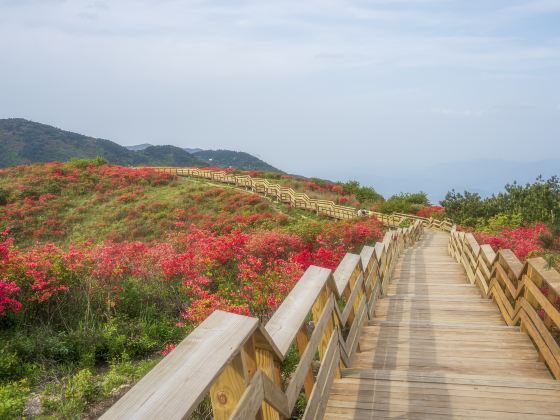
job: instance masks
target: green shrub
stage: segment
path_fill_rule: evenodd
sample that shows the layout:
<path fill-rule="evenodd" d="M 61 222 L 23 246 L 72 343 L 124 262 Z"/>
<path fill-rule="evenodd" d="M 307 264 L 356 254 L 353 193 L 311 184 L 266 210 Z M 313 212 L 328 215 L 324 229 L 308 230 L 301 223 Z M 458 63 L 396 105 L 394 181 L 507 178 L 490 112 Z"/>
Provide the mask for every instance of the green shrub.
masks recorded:
<path fill-rule="evenodd" d="M 497 214 L 486 220 L 482 218 L 478 220 L 476 230 L 479 231 L 491 234 L 496 234 L 500 232 L 505 228 L 518 228 L 523 224 L 523 220 L 521 214 L 514 214 L 510 215 L 502 213 Z"/>
<path fill-rule="evenodd" d="M 515 183 L 506 185 L 504 192 L 482 199 L 479 194 L 466 191 L 462 194 L 453 190 L 449 192 L 441 203 L 445 208 L 446 215 L 459 224 L 471 227 L 476 227 L 479 218 L 487 219 L 502 214 L 512 217 L 519 215 L 523 223 L 530 224 L 541 221 L 546 223 L 553 227 L 560 225 L 560 178 L 554 176 L 546 180 L 539 176 L 533 183 L 522 185 Z"/>
<path fill-rule="evenodd" d="M 324 223 L 321 221 L 312 221 L 308 219 L 301 219 L 295 223 L 287 227 L 287 232 L 297 235 L 302 238 L 305 242 L 309 242 L 314 240 L 324 229 Z"/>
<path fill-rule="evenodd" d="M 378 193 L 374 188 L 360 185 L 359 181 L 349 181 L 341 184 L 345 193 L 350 194 L 354 194 L 358 200 L 362 205 L 368 204 L 372 204 L 377 202 L 381 202 L 384 200 L 383 196 Z"/>
<path fill-rule="evenodd" d="M 560 235 L 558 232 L 551 229 L 552 230 L 543 232 L 539 236 L 539 240 L 540 244 L 545 250 L 560 251 Z"/>
<path fill-rule="evenodd" d="M 64 376 L 61 381 L 49 384 L 45 389 L 42 395 L 42 402 L 47 414 L 55 418 L 79 418 L 92 402 L 100 401 L 110 396 L 122 385 L 138 380 L 157 364 L 160 358 L 156 358 L 135 362 L 125 357 L 123 361 L 111 362 L 108 371 L 102 374 L 95 374 L 89 369 L 82 369 L 72 374 Z"/>
<path fill-rule="evenodd" d="M 399 223 L 399 227 L 402 228 L 408 228 L 411 224 L 411 220 L 407 218 L 405 219 L 404 219 Z"/>
<path fill-rule="evenodd" d="M 27 383 L 27 380 L 24 379 L 16 382 L 0 383 L 0 419 L 6 419 L 21 418 L 25 403 L 30 393 L 30 389 Z"/>
<path fill-rule="evenodd" d="M 61 383 L 51 384 L 47 386 L 43 395 L 43 405 L 48 414 L 52 414 L 57 418 L 78 418 L 85 409 L 88 404 L 99 398 L 100 394 L 100 388 L 92 373 L 89 369 L 82 369 L 76 373 L 65 378 Z"/>
<path fill-rule="evenodd" d="M 139 379 L 143 376 L 157 364 L 161 359 L 158 358 L 154 359 L 148 359 L 135 364 L 129 360 L 118 362 L 111 362 L 109 371 L 103 377 L 100 384 L 103 396 L 108 396 L 112 394 L 114 390 L 123 385 Z"/>
<path fill-rule="evenodd" d="M 9 192 L 9 191 L 2 188 L 0 188 L 0 206 L 6 205 L 8 201 L 10 193 Z"/>
<path fill-rule="evenodd" d="M 146 320 L 142 319 L 131 319 L 123 317 L 117 317 L 109 320 L 103 327 L 103 358 L 106 360 L 121 360 L 128 357 L 134 358 L 149 355 L 161 349 L 166 342 L 175 341 L 185 338 L 183 330 L 175 325 L 175 321 L 171 320 L 159 319 Z"/>
<path fill-rule="evenodd" d="M 417 193 L 402 193 L 398 195 L 394 195 L 384 202 L 381 203 L 378 210 L 383 213 L 389 214 L 397 212 L 400 213 L 416 214 L 421 209 L 430 204 L 426 193 L 422 192 Z"/>
<path fill-rule="evenodd" d="M 4 345 L 4 347 L 0 349 L 0 381 L 13 380 L 20 379 L 25 376 L 29 377 L 33 375 L 35 368 L 34 364 L 25 362 L 19 355 L 18 353 Z"/>
<path fill-rule="evenodd" d="M 108 163 L 106 159 L 100 156 L 96 156 L 98 157 L 92 159 L 72 158 L 67 162 L 67 166 L 82 169 L 86 168 L 89 166 L 97 166 L 97 167 L 105 165 Z"/>

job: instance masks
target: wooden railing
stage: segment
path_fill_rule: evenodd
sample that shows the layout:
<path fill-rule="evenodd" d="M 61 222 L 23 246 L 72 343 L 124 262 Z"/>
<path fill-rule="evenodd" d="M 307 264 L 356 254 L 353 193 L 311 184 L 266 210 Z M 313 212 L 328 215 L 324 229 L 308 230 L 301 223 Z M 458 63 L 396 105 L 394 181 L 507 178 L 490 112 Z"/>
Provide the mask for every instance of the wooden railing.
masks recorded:
<path fill-rule="evenodd" d="M 261 324 L 258 319 L 216 310 L 165 358 L 104 414 L 103 419 L 181 419 L 190 417 L 197 409 L 202 401 L 210 401 L 213 417 L 217 419 L 229 418 L 242 420 L 254 418 L 271 419 L 290 418 L 298 399 L 304 398 L 305 404 L 303 419 L 314 419 L 322 417 L 330 387 L 334 378 L 340 376 L 341 368 L 349 366 L 349 361 L 358 348 L 358 338 L 363 325 L 373 316 L 376 300 L 390 280 L 397 256 L 420 237 L 423 227 L 420 220 L 407 228 L 387 232 L 382 240 L 373 247 L 365 246 L 359 255 L 347 253 L 335 271 L 315 266 L 309 267 L 293 289 L 266 324 Z M 287 358 L 293 359 L 294 351 L 297 356 L 295 368 L 283 375 L 280 368 Z"/>
<path fill-rule="evenodd" d="M 153 167 L 156 171 L 175 174 L 179 176 L 189 176 L 207 179 L 238 186 L 277 200 L 293 207 L 312 211 L 319 215 L 327 216 L 339 219 L 350 219 L 364 215 L 374 215 L 387 226 L 398 228 L 407 220 L 411 224 L 417 220 L 421 221 L 424 227 L 431 227 L 443 230 L 450 231 L 453 223 L 448 220 L 439 220 L 401 213 L 386 214 L 378 212 L 373 212 L 348 206 L 339 205 L 329 200 L 323 200 L 312 198 L 304 193 L 297 192 L 291 188 L 272 183 L 265 179 L 252 177 L 248 175 L 237 175 L 223 171 L 190 167 Z"/>
<path fill-rule="evenodd" d="M 449 251 L 464 267 L 470 282 L 477 285 L 483 297 L 491 298 L 496 302 L 507 325 L 518 325 L 529 335 L 539 352 L 541 358 L 545 362 L 555 378 L 560 380 L 560 274 L 555 269 L 549 268 L 547 262 L 541 257 L 527 259 L 523 264 L 510 249 L 499 250 L 496 254 L 490 245 L 479 245 L 472 233 L 459 232 L 452 228 L 449 246 Z"/>
<path fill-rule="evenodd" d="M 427 218 L 409 214 L 401 213 L 396 213 L 388 214 L 377 212 L 370 212 L 370 214 L 375 216 L 385 225 L 393 227 L 399 227 L 407 222 L 411 224 L 419 220 L 425 228 L 433 228 L 446 231 L 451 231 L 453 224 L 449 219 L 440 220 L 432 218 Z"/>
<path fill-rule="evenodd" d="M 327 216 L 339 219 L 351 219 L 358 216 L 358 209 L 352 207 L 339 205 L 329 200 L 323 200 L 311 198 L 306 194 L 297 192 L 293 189 L 269 182 L 267 179 L 259 178 L 254 178 L 248 175 L 238 175 L 226 172 L 207 169 L 184 167 L 186 168 L 172 167 L 157 167 L 156 170 L 167 173 L 172 173 L 181 176 L 189 176 L 207 179 L 219 182 L 235 185 L 276 199 L 280 202 L 294 207 L 312 211 L 319 215 Z"/>

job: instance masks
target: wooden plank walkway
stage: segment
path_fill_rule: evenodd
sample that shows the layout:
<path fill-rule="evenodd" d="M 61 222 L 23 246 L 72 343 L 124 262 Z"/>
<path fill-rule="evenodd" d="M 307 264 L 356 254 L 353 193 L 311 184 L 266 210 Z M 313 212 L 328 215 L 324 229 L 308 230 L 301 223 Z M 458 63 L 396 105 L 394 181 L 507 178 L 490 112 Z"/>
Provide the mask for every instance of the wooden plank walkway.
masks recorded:
<path fill-rule="evenodd" d="M 351 360 L 351 368 L 343 369 L 341 378 L 335 380 L 329 396 L 325 419 L 401 418 L 430 419 L 467 418 L 472 419 L 543 419 L 560 418 L 560 385 L 549 373 L 528 336 L 516 327 L 506 326 L 495 302 L 481 298 L 476 286 L 470 284 L 463 269 L 448 253 L 449 234 L 443 232 L 425 231 L 422 240 L 405 252 L 396 266 L 393 278 L 384 295 L 376 304 L 375 317 L 361 332 L 358 351 Z"/>

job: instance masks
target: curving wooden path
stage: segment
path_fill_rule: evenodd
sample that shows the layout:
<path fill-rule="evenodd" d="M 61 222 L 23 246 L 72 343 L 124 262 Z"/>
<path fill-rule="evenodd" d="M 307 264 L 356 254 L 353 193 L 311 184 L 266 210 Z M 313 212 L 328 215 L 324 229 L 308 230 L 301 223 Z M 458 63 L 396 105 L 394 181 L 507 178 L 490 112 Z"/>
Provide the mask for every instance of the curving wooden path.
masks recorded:
<path fill-rule="evenodd" d="M 477 287 L 469 282 L 462 266 L 448 255 L 449 233 L 426 230 L 421 241 L 404 252 L 397 263 L 391 283 L 387 286 L 382 299 L 377 301 L 374 318 L 362 330 L 358 350 L 351 359 L 350 368 L 343 369 L 341 378 L 335 379 L 329 395 L 325 419 L 403 418 L 436 419 L 462 418 L 477 419 L 543 419 L 560 418 L 560 384 L 554 380 L 542 361 L 528 335 L 519 331 L 519 327 L 505 325 L 497 305 L 491 300 L 481 298 Z"/>

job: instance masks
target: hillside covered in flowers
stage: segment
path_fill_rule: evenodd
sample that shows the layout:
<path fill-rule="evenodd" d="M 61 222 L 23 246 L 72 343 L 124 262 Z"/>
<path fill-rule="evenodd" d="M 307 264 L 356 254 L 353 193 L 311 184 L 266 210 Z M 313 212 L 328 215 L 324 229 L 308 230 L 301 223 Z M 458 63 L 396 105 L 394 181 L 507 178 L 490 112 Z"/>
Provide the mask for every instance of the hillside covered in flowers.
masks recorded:
<path fill-rule="evenodd" d="M 375 242 L 383 236 L 382 225 L 374 218 L 362 218 L 344 222 L 319 218 L 311 213 L 288 208 L 251 193 L 191 179 L 181 179 L 147 169 L 140 170 L 108 165 L 101 160 L 13 167 L 0 170 L 0 377 L 0 418 L 39 415 L 61 417 L 94 416 L 148 370 L 216 308 L 264 318 L 273 313 L 310 263 L 334 269 L 345 253 Z"/>

